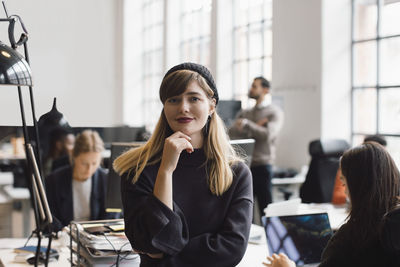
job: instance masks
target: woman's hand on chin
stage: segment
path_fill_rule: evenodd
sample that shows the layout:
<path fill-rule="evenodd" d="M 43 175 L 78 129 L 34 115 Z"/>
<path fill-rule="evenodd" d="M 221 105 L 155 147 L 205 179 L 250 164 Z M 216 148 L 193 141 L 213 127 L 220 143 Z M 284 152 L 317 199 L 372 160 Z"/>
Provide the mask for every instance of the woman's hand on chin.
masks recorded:
<path fill-rule="evenodd" d="M 279 255 L 275 254 L 274 254 L 271 256 L 267 256 L 267 260 L 271 261 L 270 262 L 270 263 L 263 262 L 264 267 L 265 266 L 272 267 L 296 267 L 296 264 L 285 255 L 286 254 L 280 253 Z"/>
<path fill-rule="evenodd" d="M 186 150 L 189 154 L 195 150 L 190 142 L 192 140 L 189 136 L 178 131 L 165 139 L 162 158 L 161 163 L 160 169 L 169 172 L 173 172 L 175 169 L 180 155 L 183 150 Z"/>

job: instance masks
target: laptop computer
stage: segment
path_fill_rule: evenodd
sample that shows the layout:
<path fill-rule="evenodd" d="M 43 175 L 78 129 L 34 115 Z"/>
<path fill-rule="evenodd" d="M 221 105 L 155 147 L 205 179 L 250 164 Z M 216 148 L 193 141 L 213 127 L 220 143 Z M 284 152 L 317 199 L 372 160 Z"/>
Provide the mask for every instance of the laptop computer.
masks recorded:
<path fill-rule="evenodd" d="M 262 217 L 262 222 L 265 230 L 269 254 L 269 255 L 283 253 L 284 253 L 299 266 L 317 266 L 320 261 L 323 250 L 326 246 L 328 241 L 333 234 L 327 213 L 317 213 L 313 214 L 307 214 L 299 215 Z"/>

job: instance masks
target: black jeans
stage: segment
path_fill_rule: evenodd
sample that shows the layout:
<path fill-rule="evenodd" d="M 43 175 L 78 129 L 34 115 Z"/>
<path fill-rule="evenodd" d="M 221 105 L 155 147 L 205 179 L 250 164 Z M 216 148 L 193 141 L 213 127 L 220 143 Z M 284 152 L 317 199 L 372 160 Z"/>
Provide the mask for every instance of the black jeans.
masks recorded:
<path fill-rule="evenodd" d="M 272 202 L 272 186 L 271 182 L 272 178 L 272 165 L 261 165 L 252 167 L 251 166 L 251 170 L 253 178 L 253 196 L 255 201 L 257 198 L 259 208 L 260 216 L 264 216 L 264 210 L 268 204 Z"/>

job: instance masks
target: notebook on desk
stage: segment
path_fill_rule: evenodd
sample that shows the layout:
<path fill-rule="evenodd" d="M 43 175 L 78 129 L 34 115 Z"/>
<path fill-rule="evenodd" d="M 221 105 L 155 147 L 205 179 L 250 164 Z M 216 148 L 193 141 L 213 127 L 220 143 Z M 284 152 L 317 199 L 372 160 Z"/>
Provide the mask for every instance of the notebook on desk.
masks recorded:
<path fill-rule="evenodd" d="M 262 222 L 265 230 L 269 253 L 269 255 L 283 253 L 284 253 L 299 266 L 317 266 L 320 261 L 322 252 L 333 233 L 332 231 L 327 213 L 317 213 L 315 214 L 309 214 L 301 215 L 262 217 Z"/>

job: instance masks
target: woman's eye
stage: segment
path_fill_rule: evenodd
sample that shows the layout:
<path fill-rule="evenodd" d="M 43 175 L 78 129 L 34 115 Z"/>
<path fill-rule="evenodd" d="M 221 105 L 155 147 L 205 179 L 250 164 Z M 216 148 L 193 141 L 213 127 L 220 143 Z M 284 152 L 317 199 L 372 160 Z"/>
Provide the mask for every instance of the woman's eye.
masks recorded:
<path fill-rule="evenodd" d="M 171 98 L 166 101 L 169 103 L 176 103 L 177 101 L 177 99 L 175 98 Z"/>
<path fill-rule="evenodd" d="M 191 100 L 193 102 L 195 102 L 199 100 L 200 99 L 196 97 L 192 97 Z"/>

